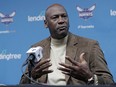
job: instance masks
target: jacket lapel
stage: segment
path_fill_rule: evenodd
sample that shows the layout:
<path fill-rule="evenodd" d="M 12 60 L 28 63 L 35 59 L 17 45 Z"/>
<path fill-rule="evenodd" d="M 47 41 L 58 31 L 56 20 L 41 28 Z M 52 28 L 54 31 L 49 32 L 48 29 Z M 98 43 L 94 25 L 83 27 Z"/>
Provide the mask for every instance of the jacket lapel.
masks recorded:
<path fill-rule="evenodd" d="M 66 56 L 68 56 L 72 59 L 74 59 L 76 54 L 77 48 L 78 47 L 76 47 L 78 43 L 77 44 L 77 39 L 76 38 L 73 34 L 69 33 L 68 41 L 66 49 Z M 71 65 L 73 64 L 67 60 L 65 60 L 66 64 Z M 66 75 L 65 75 L 66 77 L 66 81 L 67 83 L 70 76 Z"/>
<path fill-rule="evenodd" d="M 50 38 L 49 38 L 46 40 L 47 41 L 42 44 L 43 50 L 43 58 L 41 59 L 42 61 L 46 59 L 50 58 Z M 44 83 L 48 82 L 47 81 L 47 74 L 44 75 L 40 77 L 42 78 L 39 78 L 40 81 Z"/>

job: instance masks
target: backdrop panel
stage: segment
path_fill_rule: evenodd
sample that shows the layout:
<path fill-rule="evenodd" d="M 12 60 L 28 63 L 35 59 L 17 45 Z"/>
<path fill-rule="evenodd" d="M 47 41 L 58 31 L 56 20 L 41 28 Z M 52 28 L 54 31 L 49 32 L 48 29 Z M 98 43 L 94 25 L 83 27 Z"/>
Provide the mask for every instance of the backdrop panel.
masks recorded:
<path fill-rule="evenodd" d="M 75 34 L 93 39 L 99 41 L 101 47 L 105 55 L 105 57 L 108 63 L 108 66 L 116 81 L 116 66 L 115 62 L 116 62 L 115 56 L 116 50 L 116 38 L 115 40 L 116 34 L 116 1 L 114 0 L 63 0 L 0 0 L 0 84 L 12 85 L 13 84 L 18 84 L 21 76 L 22 75 L 21 68 L 21 67 L 23 63 L 26 59 L 27 57 L 26 52 L 32 44 L 33 44 L 49 36 L 49 31 L 44 26 L 44 21 L 43 23 L 45 9 L 50 5 L 54 3 L 58 3 L 64 5 L 68 12 L 69 17 L 70 21 L 70 31 Z"/>

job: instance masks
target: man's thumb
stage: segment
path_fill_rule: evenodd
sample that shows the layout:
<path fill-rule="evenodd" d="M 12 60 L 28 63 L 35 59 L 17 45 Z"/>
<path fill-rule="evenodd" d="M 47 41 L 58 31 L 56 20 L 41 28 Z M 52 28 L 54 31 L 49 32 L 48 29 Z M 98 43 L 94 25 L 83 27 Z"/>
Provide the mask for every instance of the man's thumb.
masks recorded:
<path fill-rule="evenodd" d="M 82 63 L 82 62 L 86 62 L 84 58 L 85 53 L 81 53 L 79 62 Z"/>

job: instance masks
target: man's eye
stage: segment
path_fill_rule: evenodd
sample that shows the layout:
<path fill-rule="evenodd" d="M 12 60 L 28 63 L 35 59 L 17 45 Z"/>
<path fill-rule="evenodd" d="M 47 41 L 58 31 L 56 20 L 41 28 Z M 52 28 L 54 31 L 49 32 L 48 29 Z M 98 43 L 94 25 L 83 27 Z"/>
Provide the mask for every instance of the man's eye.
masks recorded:
<path fill-rule="evenodd" d="M 55 16 L 53 17 L 51 18 L 53 19 L 57 19 L 59 17 Z"/>
<path fill-rule="evenodd" d="M 68 16 L 66 15 L 61 16 L 65 18 Z"/>
<path fill-rule="evenodd" d="M 51 19 L 55 21 L 59 18 L 57 16 L 53 16 Z"/>

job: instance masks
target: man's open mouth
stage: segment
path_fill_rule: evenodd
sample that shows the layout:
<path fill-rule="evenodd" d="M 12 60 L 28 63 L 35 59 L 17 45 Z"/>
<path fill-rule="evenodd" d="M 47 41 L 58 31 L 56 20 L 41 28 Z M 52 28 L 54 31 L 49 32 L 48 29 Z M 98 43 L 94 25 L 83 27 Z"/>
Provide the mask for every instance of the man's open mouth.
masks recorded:
<path fill-rule="evenodd" d="M 58 30 L 61 31 L 66 30 L 68 28 L 65 26 L 61 26 L 63 27 L 59 27 Z"/>

